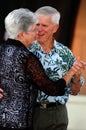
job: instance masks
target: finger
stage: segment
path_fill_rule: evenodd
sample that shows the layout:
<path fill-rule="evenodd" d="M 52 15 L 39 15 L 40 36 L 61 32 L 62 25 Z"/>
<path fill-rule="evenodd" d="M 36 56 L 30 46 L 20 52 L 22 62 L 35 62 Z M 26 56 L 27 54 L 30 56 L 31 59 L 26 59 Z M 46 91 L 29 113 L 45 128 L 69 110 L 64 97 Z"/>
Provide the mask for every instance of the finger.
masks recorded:
<path fill-rule="evenodd" d="M 0 88 L 0 92 L 3 92 L 3 89 Z"/>
<path fill-rule="evenodd" d="M 74 62 L 73 66 L 77 67 L 77 69 L 85 69 L 86 65 L 85 67 L 85 62 L 80 62 L 82 61 L 78 62 L 76 62 L 78 61 Z"/>
<path fill-rule="evenodd" d="M 78 55 L 77 61 L 80 62 L 81 60 L 79 56 Z"/>
<path fill-rule="evenodd" d="M 85 66 L 86 66 L 86 62 L 82 61 L 79 62 L 81 63 Z"/>
<path fill-rule="evenodd" d="M 0 92 L 0 100 L 3 96 Z"/>
<path fill-rule="evenodd" d="M 74 73 L 78 73 L 77 72 L 79 69 L 76 68 L 78 67 L 72 66 L 72 71 L 73 69 Z"/>

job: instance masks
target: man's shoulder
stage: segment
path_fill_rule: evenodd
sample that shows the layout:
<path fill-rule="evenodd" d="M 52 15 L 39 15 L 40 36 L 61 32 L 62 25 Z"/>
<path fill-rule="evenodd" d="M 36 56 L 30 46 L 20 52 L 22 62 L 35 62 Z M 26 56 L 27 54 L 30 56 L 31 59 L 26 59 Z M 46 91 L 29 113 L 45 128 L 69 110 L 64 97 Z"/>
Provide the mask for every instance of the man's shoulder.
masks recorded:
<path fill-rule="evenodd" d="M 55 40 L 54 43 L 54 47 L 59 50 L 61 51 L 61 50 L 65 52 L 66 51 L 71 52 L 70 48 L 69 48 L 62 43 Z"/>
<path fill-rule="evenodd" d="M 55 45 L 60 47 L 70 49 L 62 43 L 55 40 L 54 39 L 54 43 Z"/>

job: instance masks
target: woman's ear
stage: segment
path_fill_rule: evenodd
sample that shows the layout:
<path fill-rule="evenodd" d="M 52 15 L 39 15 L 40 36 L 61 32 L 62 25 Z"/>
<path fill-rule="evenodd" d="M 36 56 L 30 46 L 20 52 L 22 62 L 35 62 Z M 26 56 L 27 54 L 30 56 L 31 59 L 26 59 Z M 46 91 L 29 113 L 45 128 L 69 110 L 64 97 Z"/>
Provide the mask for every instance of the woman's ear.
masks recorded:
<path fill-rule="evenodd" d="M 21 40 L 23 37 L 23 31 L 20 31 L 18 34 L 17 39 Z"/>

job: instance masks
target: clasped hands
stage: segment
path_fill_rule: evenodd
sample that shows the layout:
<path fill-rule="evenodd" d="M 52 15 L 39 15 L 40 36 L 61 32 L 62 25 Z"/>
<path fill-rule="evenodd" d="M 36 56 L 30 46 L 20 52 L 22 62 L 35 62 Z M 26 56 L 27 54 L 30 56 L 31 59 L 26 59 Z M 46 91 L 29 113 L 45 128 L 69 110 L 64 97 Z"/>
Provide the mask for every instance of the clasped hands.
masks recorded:
<path fill-rule="evenodd" d="M 86 62 L 82 61 L 79 56 L 74 63 L 73 62 L 72 68 L 71 68 L 69 73 L 68 76 L 69 78 L 70 72 L 71 72 L 74 77 L 74 82 L 77 83 L 79 81 L 81 73 L 86 69 Z M 0 100 L 3 96 L 3 89 L 0 88 Z M 66 79 L 67 79 L 67 78 L 66 77 Z"/>
<path fill-rule="evenodd" d="M 82 61 L 79 56 L 73 64 L 72 69 L 72 70 L 74 74 L 74 76 L 80 76 L 82 72 L 86 69 L 86 62 Z"/>

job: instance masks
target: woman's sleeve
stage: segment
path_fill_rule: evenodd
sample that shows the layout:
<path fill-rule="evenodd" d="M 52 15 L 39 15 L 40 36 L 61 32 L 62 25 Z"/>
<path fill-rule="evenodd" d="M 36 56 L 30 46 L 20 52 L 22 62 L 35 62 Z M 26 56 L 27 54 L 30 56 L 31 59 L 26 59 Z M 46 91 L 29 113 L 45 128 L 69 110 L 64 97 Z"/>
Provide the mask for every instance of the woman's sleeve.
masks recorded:
<path fill-rule="evenodd" d="M 27 72 L 28 71 L 30 76 L 31 76 L 32 81 L 36 84 L 37 88 L 39 89 L 48 95 L 55 96 L 60 96 L 64 94 L 65 92 L 66 83 L 64 79 L 60 79 L 56 81 L 55 82 L 50 80 L 46 75 L 41 63 L 40 62 L 36 56 L 32 53 L 30 53 L 28 57 L 28 68 Z"/>

